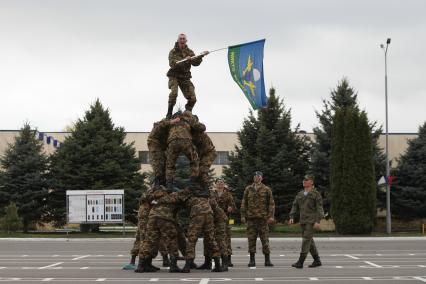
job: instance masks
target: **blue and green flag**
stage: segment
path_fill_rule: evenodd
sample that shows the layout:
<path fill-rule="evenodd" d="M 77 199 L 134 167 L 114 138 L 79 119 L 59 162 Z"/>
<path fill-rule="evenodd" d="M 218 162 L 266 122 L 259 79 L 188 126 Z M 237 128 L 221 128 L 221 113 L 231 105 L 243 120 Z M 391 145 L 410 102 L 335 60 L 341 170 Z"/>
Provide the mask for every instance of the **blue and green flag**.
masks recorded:
<path fill-rule="evenodd" d="M 265 39 L 228 47 L 228 61 L 232 77 L 242 90 L 249 101 L 254 110 L 264 107 L 267 103 L 267 99 L 265 91 L 263 69 L 263 54 Z"/>

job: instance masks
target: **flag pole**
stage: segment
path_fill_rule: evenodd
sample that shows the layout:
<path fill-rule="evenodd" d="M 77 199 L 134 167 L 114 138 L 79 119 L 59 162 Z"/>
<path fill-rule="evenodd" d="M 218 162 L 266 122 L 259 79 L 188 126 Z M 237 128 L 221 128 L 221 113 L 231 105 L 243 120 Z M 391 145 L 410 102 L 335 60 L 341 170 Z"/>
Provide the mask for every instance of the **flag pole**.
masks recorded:
<path fill-rule="evenodd" d="M 179 64 L 188 61 L 186 60 L 191 60 L 201 56 L 205 56 L 203 54 L 199 54 L 189 58 L 190 59 L 186 59 L 186 58 L 176 62 L 176 64 Z M 219 51 L 223 50 L 228 49 L 228 47 L 224 47 L 222 48 L 217 49 L 210 51 L 209 50 L 209 54 Z"/>

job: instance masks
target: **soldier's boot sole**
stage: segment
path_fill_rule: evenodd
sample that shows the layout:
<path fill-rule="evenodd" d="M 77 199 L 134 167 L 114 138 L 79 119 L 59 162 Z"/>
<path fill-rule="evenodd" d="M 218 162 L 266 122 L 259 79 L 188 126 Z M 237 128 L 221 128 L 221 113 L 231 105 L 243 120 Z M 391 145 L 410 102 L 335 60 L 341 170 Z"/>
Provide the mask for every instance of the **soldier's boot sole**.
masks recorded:
<path fill-rule="evenodd" d="M 303 264 L 298 263 L 294 263 L 293 265 L 292 263 L 292 267 L 299 269 L 302 269 L 303 268 Z"/>
<path fill-rule="evenodd" d="M 322 266 L 322 264 L 319 260 L 319 263 L 318 261 L 314 261 L 311 265 L 307 266 L 310 268 L 313 268 Z"/>

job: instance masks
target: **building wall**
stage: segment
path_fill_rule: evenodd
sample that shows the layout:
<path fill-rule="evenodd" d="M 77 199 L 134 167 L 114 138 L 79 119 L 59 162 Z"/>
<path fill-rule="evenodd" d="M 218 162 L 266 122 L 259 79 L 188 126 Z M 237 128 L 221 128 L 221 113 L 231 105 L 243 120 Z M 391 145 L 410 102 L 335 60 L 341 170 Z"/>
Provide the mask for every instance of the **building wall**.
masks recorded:
<path fill-rule="evenodd" d="M 417 133 L 393 133 L 389 135 L 389 154 L 393 167 L 397 164 L 395 159 L 405 152 L 408 140 L 417 137 Z M 238 144 L 238 138 L 236 132 L 210 132 L 209 135 L 218 152 L 226 152 L 228 153 L 234 150 L 236 145 Z M 147 144 L 148 132 L 129 132 L 126 136 L 125 142 L 129 143 L 133 142 L 138 154 L 148 151 Z M 53 141 L 56 140 L 60 143 L 64 141 L 66 136 L 70 133 L 60 132 L 44 132 L 42 136 L 44 145 L 44 150 L 46 154 L 52 154 L 57 148 L 53 145 Z M 14 137 L 18 135 L 20 131 L 14 130 L 0 130 L 0 154 L 2 156 L 7 147 L 8 143 L 13 143 Z M 223 167 L 223 160 L 217 160 L 215 165 L 212 166 L 216 174 L 221 176 Z M 150 165 L 141 163 L 141 171 L 150 171 L 151 169 Z M 381 147 L 385 148 L 385 136 L 381 135 L 379 142 Z M 314 139 L 313 134 L 300 134 L 303 135 L 307 135 L 312 139 Z M 51 137 L 48 145 L 48 137 Z"/>

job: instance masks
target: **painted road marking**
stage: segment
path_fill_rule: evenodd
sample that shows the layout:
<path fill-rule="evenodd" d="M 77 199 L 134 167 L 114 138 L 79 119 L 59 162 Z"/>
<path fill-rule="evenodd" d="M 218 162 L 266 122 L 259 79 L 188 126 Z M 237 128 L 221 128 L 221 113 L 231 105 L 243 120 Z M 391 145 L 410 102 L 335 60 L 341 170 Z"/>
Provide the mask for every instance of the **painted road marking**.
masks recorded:
<path fill-rule="evenodd" d="M 255 281 L 263 281 L 265 279 L 261 278 L 255 278 Z"/>
<path fill-rule="evenodd" d="M 152 278 L 148 281 L 152 282 L 156 282 L 159 281 L 159 278 Z"/>
<path fill-rule="evenodd" d="M 59 262 L 49 265 L 37 268 L 40 269 L 45 269 L 53 267 L 64 263 L 62 262 Z"/>
<path fill-rule="evenodd" d="M 370 277 L 362 277 L 363 280 L 374 280 Z"/>
<path fill-rule="evenodd" d="M 202 278 L 199 283 L 200 284 L 208 284 L 208 283 L 210 279 L 208 278 Z"/>
<path fill-rule="evenodd" d="M 383 267 L 381 266 L 376 264 L 369 261 L 364 261 L 365 263 L 370 265 L 374 267 L 381 268 Z"/>
<path fill-rule="evenodd" d="M 313 281 L 317 281 L 320 280 L 316 277 L 310 277 L 309 280 Z"/>
<path fill-rule="evenodd" d="M 81 267 L 80 269 L 84 270 L 90 268 L 88 267 Z"/>
<path fill-rule="evenodd" d="M 349 254 L 346 254 L 345 256 L 352 259 L 361 259 L 357 257 Z"/>
<path fill-rule="evenodd" d="M 72 259 L 73 261 L 76 260 L 82 259 L 88 257 L 90 257 L 90 255 L 82 255 L 84 256 L 79 256 Z"/>
<path fill-rule="evenodd" d="M 53 280 L 55 278 L 45 278 L 41 280 L 41 281 L 45 282 L 46 280 L 46 282 L 49 281 Z"/>
<path fill-rule="evenodd" d="M 426 282 L 426 278 L 422 277 L 414 277 L 412 278 L 420 281 L 425 282 Z"/>
<path fill-rule="evenodd" d="M 94 281 L 98 282 L 102 282 L 106 280 L 106 278 L 99 278 Z"/>

